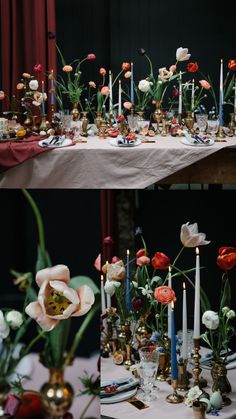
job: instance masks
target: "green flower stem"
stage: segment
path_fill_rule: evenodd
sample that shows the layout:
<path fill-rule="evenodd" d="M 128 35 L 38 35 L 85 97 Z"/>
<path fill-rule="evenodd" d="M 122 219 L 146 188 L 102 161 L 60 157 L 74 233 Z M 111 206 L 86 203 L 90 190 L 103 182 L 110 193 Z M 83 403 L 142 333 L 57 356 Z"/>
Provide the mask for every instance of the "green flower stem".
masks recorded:
<path fill-rule="evenodd" d="M 150 67 L 150 75 L 153 79 L 154 78 L 153 71 L 153 66 L 151 61 L 147 54 L 144 55 L 147 60 L 148 60 Z"/>
<path fill-rule="evenodd" d="M 68 353 L 65 361 L 65 365 L 69 365 L 72 359 L 74 358 L 75 352 L 79 344 L 83 337 L 83 335 L 89 324 L 95 314 L 100 308 L 100 302 L 98 301 L 93 305 L 91 309 L 87 314 L 77 333 L 76 334 L 73 342 L 71 348 Z"/>
<path fill-rule="evenodd" d="M 45 332 L 42 330 L 29 344 L 24 350 L 23 353 L 24 355 L 23 356 L 27 355 L 31 349 L 35 344 L 36 343 L 44 336 Z"/>
<path fill-rule="evenodd" d="M 46 251 L 45 243 L 44 230 L 43 223 L 41 215 L 39 210 L 34 200 L 27 190 L 26 189 L 22 189 L 22 191 L 29 203 L 32 208 L 36 218 L 38 228 L 39 242 L 39 246 L 43 255 L 44 253 L 45 255 Z"/>
<path fill-rule="evenodd" d="M 180 256 L 183 251 L 185 247 L 184 245 L 180 250 L 175 259 L 171 266 L 174 267 L 175 267 L 175 265 Z"/>
<path fill-rule="evenodd" d="M 88 403 L 85 407 L 80 416 L 79 419 L 83 419 L 86 413 L 93 402 L 97 396 L 95 395 L 94 394 Z"/>

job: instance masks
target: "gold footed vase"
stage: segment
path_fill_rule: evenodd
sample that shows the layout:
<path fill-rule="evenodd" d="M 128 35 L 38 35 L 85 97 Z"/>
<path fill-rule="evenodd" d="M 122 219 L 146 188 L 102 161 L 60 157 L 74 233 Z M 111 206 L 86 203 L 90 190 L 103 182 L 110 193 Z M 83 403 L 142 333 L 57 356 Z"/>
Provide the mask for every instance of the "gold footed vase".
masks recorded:
<path fill-rule="evenodd" d="M 191 134 L 194 124 L 194 116 L 193 118 L 192 113 L 191 111 L 187 111 L 187 114 L 185 118 L 185 124 L 188 129 L 188 130 Z"/>
<path fill-rule="evenodd" d="M 234 136 L 236 132 L 236 126 L 235 119 L 236 115 L 235 113 L 231 113 L 229 114 L 230 118 L 230 121 L 228 127 L 229 127 L 229 131 L 228 136 Z"/>
<path fill-rule="evenodd" d="M 157 133 L 159 133 L 161 132 L 160 127 L 160 125 L 162 121 L 163 114 L 161 108 L 161 103 L 163 103 L 159 100 L 160 101 L 156 101 L 155 105 L 156 107 L 155 111 L 153 113 L 153 118 L 154 120 L 157 124 Z"/>
<path fill-rule="evenodd" d="M 51 368 L 49 371 L 49 381 L 42 386 L 40 392 L 42 397 L 42 401 L 43 405 L 49 414 L 50 414 L 52 419 L 57 419 L 62 418 L 65 413 L 69 410 L 72 404 L 74 396 L 74 392 L 72 386 L 64 381 L 64 369 Z"/>
<path fill-rule="evenodd" d="M 227 374 L 226 363 L 222 362 L 215 361 L 212 367 L 211 372 L 212 377 L 213 381 L 212 388 L 212 392 L 219 390 L 221 394 L 223 399 L 224 405 L 228 405 L 232 402 L 231 401 L 227 396 L 232 390 L 231 385 L 228 379 Z"/>
<path fill-rule="evenodd" d="M 88 125 L 89 121 L 87 117 L 88 112 L 82 112 L 81 124 L 81 128 L 82 132 L 81 133 L 82 136 L 87 136 L 88 134 Z"/>
<path fill-rule="evenodd" d="M 78 109 L 78 102 L 74 102 L 73 104 L 73 108 L 71 112 L 72 117 L 73 121 L 78 121 L 80 118 L 80 113 Z"/>
<path fill-rule="evenodd" d="M 99 131 L 101 125 L 103 121 L 102 114 L 102 112 L 96 112 L 96 117 L 94 119 L 94 123 L 96 126 Z"/>

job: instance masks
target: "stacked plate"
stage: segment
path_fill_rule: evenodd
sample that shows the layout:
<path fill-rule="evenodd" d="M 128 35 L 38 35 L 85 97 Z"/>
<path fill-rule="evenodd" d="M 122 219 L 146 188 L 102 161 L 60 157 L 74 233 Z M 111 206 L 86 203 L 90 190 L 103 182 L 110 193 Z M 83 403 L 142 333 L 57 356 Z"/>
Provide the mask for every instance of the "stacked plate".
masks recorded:
<path fill-rule="evenodd" d="M 129 378 L 122 378 L 118 379 L 104 380 L 101 383 L 101 389 L 100 398 L 101 404 L 108 404 L 120 402 L 131 398 L 135 395 L 137 391 L 137 387 L 140 381 L 131 377 Z"/>

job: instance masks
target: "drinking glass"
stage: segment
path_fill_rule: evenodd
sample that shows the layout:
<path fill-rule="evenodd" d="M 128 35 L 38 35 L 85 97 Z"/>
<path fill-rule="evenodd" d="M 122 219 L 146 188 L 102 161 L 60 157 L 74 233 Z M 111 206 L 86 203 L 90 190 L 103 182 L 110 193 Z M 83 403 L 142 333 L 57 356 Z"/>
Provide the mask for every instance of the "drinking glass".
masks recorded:
<path fill-rule="evenodd" d="M 188 329 L 187 332 L 187 356 L 189 360 L 191 360 L 191 356 L 193 348 L 193 331 L 192 329 Z M 177 335 L 178 339 L 182 340 L 182 330 L 179 330 L 177 333 Z"/>
<path fill-rule="evenodd" d="M 140 366 L 139 370 L 140 376 L 140 386 L 144 393 L 142 400 L 146 402 L 150 402 L 156 398 L 156 396 L 153 392 L 154 385 L 158 367 L 159 353 L 155 347 L 143 347 L 139 350 L 140 360 Z"/>
<path fill-rule="evenodd" d="M 128 126 L 129 124 L 130 130 L 131 132 L 135 132 L 138 131 L 138 117 L 133 115 L 129 115 L 127 116 L 128 122 Z"/>
<path fill-rule="evenodd" d="M 145 141 L 146 139 L 146 134 L 147 134 L 150 122 L 151 121 L 144 120 L 140 120 L 139 119 L 138 124 L 139 131 L 141 135 L 141 141 Z"/>
<path fill-rule="evenodd" d="M 212 136 L 211 137 L 215 138 L 219 128 L 219 121 L 216 119 L 212 119 L 207 121 L 207 125 L 208 129 L 207 128 L 208 133 Z"/>
<path fill-rule="evenodd" d="M 200 131 L 200 134 L 204 134 L 206 130 L 207 125 L 208 115 L 206 114 L 196 114 L 196 117 L 197 125 Z"/>
<path fill-rule="evenodd" d="M 69 114 L 63 114 L 62 117 L 62 125 L 65 132 L 66 137 L 69 137 L 69 134 L 71 130 L 72 116 Z"/>

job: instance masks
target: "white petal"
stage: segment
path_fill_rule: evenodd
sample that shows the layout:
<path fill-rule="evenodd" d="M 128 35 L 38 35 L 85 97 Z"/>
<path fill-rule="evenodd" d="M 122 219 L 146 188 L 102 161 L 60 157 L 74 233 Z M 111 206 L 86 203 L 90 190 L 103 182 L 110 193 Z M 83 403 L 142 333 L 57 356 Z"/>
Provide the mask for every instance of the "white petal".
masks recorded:
<path fill-rule="evenodd" d="M 82 285 L 77 291 L 80 301 L 80 305 L 79 310 L 72 314 L 72 316 L 81 316 L 87 313 L 91 308 L 91 307 L 94 303 L 95 299 L 94 294 L 92 289 L 86 285 Z"/>
<path fill-rule="evenodd" d="M 68 284 L 69 284 L 70 278 L 70 272 L 67 266 L 60 264 L 53 267 L 47 268 L 46 268 L 37 272 L 36 277 L 36 283 L 38 284 L 39 288 L 45 280 L 49 281 L 50 280 L 59 280 L 63 281 Z"/>
<path fill-rule="evenodd" d="M 45 331 L 51 331 L 57 325 L 59 321 L 55 319 L 55 320 L 44 314 L 41 305 L 37 302 L 32 302 L 25 308 L 25 312 L 39 324 L 41 328 Z"/>

